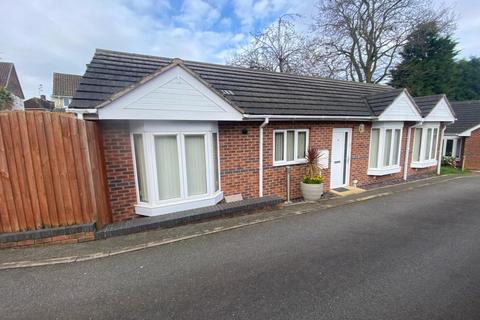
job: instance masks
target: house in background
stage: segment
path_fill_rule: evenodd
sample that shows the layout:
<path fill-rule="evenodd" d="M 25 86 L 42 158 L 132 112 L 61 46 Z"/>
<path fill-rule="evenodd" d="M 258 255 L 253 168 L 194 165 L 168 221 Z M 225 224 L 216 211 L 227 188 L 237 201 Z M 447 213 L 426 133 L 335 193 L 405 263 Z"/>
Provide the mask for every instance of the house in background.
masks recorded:
<path fill-rule="evenodd" d="M 292 181 L 290 192 L 292 199 L 301 197 L 299 185 L 305 171 L 305 152 L 311 146 L 325 151 L 326 157 L 322 159 L 325 191 L 350 186 L 355 180 L 359 187 L 436 172 L 440 158 L 440 143 L 445 125 L 454 121 L 455 117 L 444 96 L 435 103 L 418 105 L 406 90 L 386 86 L 270 72 L 242 68 L 97 49 L 74 96 L 70 109 L 85 119 L 97 121 L 101 129 L 110 201 L 114 221 L 125 220 L 140 215 L 152 216 L 216 204 L 226 196 L 240 193 L 245 198 L 273 195 L 287 198 L 286 180 L 288 167 Z"/>
<path fill-rule="evenodd" d="M 56 109 L 67 109 L 69 106 L 82 76 L 71 74 L 57 73 L 53 73 L 53 77 L 52 98 Z"/>
<path fill-rule="evenodd" d="M 41 95 L 40 98 L 36 97 L 31 98 L 27 100 L 25 100 L 24 104 L 24 108 L 25 110 L 46 111 L 52 111 L 54 108 L 54 102 L 52 101 L 47 100 L 45 95 Z"/>
<path fill-rule="evenodd" d="M 447 126 L 444 139 L 442 152 L 443 156 L 453 156 L 456 158 L 458 165 L 463 165 L 465 169 L 480 170 L 480 100 L 470 100 L 472 101 L 450 102 L 453 108 L 457 117 L 457 121 L 453 124 Z"/>
<path fill-rule="evenodd" d="M 13 100 L 13 105 L 12 103 L 13 110 L 22 110 L 24 107 L 24 100 L 25 98 L 23 92 L 14 64 L 9 62 L 0 62 L 0 87 L 4 87 L 11 93 Z"/>

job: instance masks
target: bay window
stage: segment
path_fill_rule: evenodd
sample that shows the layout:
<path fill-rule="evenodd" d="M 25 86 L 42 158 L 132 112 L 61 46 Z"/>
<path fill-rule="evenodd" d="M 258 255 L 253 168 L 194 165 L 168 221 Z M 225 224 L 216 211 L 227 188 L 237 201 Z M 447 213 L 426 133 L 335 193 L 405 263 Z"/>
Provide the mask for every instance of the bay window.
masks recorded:
<path fill-rule="evenodd" d="M 382 122 L 374 124 L 371 131 L 371 135 L 369 155 L 369 164 L 368 175 L 383 175 L 400 172 L 400 160 L 401 140 L 403 123 L 395 123 Z"/>
<path fill-rule="evenodd" d="M 286 165 L 291 164 L 304 163 L 305 161 L 306 152 L 308 148 L 308 130 L 304 129 L 298 130 L 274 130 L 274 140 L 273 144 L 274 148 L 273 155 L 273 165 Z"/>
<path fill-rule="evenodd" d="M 138 214 L 149 215 L 156 215 L 214 204 L 222 199 L 223 195 L 220 190 L 220 181 L 218 151 L 218 133 L 210 130 L 194 130 L 184 131 L 156 130 L 157 126 L 146 130 L 142 129 L 132 133 L 133 153 L 134 158 L 137 193 L 137 201 L 136 210 Z"/>
<path fill-rule="evenodd" d="M 412 159 L 411 168 L 422 168 L 432 166 L 437 164 L 437 149 L 438 143 L 439 129 L 438 124 L 427 124 L 414 128 L 413 135 L 413 142 Z"/>

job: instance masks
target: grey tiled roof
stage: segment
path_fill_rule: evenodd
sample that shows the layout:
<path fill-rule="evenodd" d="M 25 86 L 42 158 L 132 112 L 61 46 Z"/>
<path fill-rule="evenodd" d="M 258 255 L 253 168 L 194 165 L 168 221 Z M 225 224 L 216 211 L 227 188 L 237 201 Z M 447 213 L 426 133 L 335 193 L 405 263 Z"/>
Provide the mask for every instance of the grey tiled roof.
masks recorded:
<path fill-rule="evenodd" d="M 365 97 L 365 99 L 375 115 L 377 116 L 381 114 L 405 89 L 394 89 L 384 92 L 376 93 Z"/>
<path fill-rule="evenodd" d="M 184 61 L 184 65 L 209 84 L 220 94 L 237 107 L 247 114 L 292 115 L 361 116 L 374 116 L 373 111 L 366 102 L 365 97 L 376 93 L 398 91 L 388 86 L 327 79 L 316 77 L 301 76 L 261 71 L 237 67 L 188 61 Z M 93 58 L 89 64 L 71 103 L 70 108 L 94 108 L 106 100 L 113 94 L 123 90 L 171 63 L 172 59 L 159 57 L 110 51 L 97 49 Z M 382 107 L 378 101 L 378 110 Z"/>
<path fill-rule="evenodd" d="M 414 98 L 415 102 L 422 112 L 422 116 L 424 117 L 428 115 L 436 105 L 444 96 L 443 94 L 438 94 L 440 95 L 432 95 L 428 96 L 416 97 Z"/>
<path fill-rule="evenodd" d="M 454 124 L 447 126 L 446 131 L 447 134 L 459 134 L 467 130 L 480 124 L 480 100 L 471 100 L 469 101 L 463 101 L 459 102 L 451 101 L 450 103 L 456 115 L 457 119 Z"/>
<path fill-rule="evenodd" d="M 24 100 L 24 95 L 16 72 L 14 64 L 9 62 L 0 62 L 0 87 L 4 87 L 8 89 L 11 93 L 20 98 Z"/>
<path fill-rule="evenodd" d="M 73 97 L 76 90 L 83 76 L 71 74 L 53 73 L 53 90 L 52 95 L 62 97 Z"/>

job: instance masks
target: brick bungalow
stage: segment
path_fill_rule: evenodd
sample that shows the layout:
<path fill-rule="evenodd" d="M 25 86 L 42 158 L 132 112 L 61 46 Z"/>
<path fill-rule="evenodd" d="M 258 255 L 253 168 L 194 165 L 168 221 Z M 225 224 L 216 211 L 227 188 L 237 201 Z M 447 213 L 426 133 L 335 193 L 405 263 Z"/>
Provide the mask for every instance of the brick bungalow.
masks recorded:
<path fill-rule="evenodd" d="M 83 117 L 100 123 L 102 134 L 112 211 L 115 222 L 138 215 L 151 216 L 216 204 L 228 195 L 239 194 L 246 198 L 274 195 L 286 198 L 286 167 L 291 171 L 291 198 L 301 198 L 299 183 L 304 173 L 305 151 L 310 146 L 321 149 L 325 190 L 351 185 L 354 180 L 361 186 L 392 180 L 407 179 L 411 176 L 435 171 L 440 157 L 439 147 L 445 125 L 456 119 L 443 95 L 440 103 L 419 106 L 406 90 L 377 85 L 268 72 L 243 68 L 103 50 L 97 50 L 84 75 L 70 107 Z"/>
<path fill-rule="evenodd" d="M 472 101 L 451 102 L 452 107 L 457 117 L 457 121 L 453 124 L 447 126 L 443 143 L 442 156 L 455 156 L 457 162 L 461 167 L 462 163 L 465 169 L 480 170 L 480 100 L 470 100 Z"/>

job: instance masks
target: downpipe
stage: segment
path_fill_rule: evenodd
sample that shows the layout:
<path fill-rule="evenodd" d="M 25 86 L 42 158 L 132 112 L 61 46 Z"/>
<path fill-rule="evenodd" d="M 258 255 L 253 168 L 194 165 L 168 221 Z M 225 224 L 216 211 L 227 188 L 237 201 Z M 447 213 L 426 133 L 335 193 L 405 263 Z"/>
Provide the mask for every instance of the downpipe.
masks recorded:
<path fill-rule="evenodd" d="M 263 129 L 269 122 L 269 118 L 267 117 L 260 126 L 259 129 L 259 197 L 263 197 Z"/>

